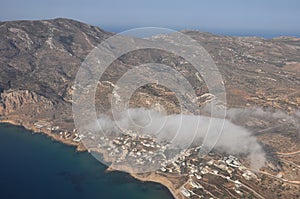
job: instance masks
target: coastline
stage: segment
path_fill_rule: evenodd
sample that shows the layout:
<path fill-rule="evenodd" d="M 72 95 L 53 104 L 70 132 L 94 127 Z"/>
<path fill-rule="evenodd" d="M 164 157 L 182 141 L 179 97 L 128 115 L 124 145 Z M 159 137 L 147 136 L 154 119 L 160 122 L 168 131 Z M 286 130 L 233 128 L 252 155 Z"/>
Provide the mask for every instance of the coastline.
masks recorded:
<path fill-rule="evenodd" d="M 53 139 L 67 145 L 76 147 L 76 150 L 80 152 L 81 151 L 86 151 L 86 150 L 82 144 L 71 141 L 73 140 L 68 140 L 63 138 L 58 135 L 51 133 L 51 131 L 47 131 L 47 130 L 42 131 L 34 126 L 33 124 L 29 123 L 22 122 L 17 120 L 17 121 L 9 119 L 2 119 L 4 120 L 0 120 L 0 123 L 6 123 L 14 125 L 23 127 L 27 130 L 31 131 L 34 133 L 40 133 L 44 134 Z"/>
<path fill-rule="evenodd" d="M 31 131 L 34 133 L 42 133 L 56 141 L 60 142 L 69 146 L 71 146 L 76 147 L 76 151 L 81 152 L 86 151 L 86 148 L 82 145 L 84 144 L 74 142 L 71 140 L 67 140 L 61 137 L 46 130 L 45 131 L 41 131 L 32 124 L 30 123 L 26 123 L 22 121 L 18 120 L 6 119 L 1 119 L 0 123 L 5 123 L 23 127 L 27 130 Z M 153 182 L 157 183 L 166 187 L 172 195 L 174 199 L 184 199 L 179 190 L 174 187 L 173 183 L 166 178 L 158 175 L 154 172 L 152 172 L 148 175 L 146 176 L 142 176 L 142 174 L 138 174 L 130 172 L 127 172 L 129 175 L 138 180 L 142 182 Z M 106 169 L 107 172 L 118 171 L 111 166 Z M 104 158 L 104 160 L 109 160 L 109 158 L 108 154 L 104 152 L 102 154 Z"/>
<path fill-rule="evenodd" d="M 174 199 L 184 199 L 182 195 L 181 196 L 180 191 L 173 186 L 172 182 L 171 182 L 165 178 L 161 177 L 154 173 L 152 173 L 146 177 L 145 178 L 137 174 L 130 173 L 130 175 L 136 179 L 141 181 L 144 182 L 155 182 L 160 184 L 166 187 L 170 192 L 173 195 Z"/>

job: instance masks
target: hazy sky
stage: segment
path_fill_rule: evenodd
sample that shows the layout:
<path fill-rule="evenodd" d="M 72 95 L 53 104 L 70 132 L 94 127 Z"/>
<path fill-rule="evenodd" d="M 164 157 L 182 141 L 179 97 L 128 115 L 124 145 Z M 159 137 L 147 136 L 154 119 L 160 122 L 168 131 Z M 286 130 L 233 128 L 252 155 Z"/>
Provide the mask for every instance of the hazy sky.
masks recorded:
<path fill-rule="evenodd" d="M 107 0 L 85 0 L 53 0 L 49 1 L 35 0 L 1 0 L 0 13 L 0 21 L 26 19 L 44 19 L 60 17 L 72 18 L 110 30 L 120 30 L 132 27 L 151 26 L 167 27 L 177 29 L 195 29 L 213 32 L 243 34 L 280 34 L 300 35 L 300 0 L 190 0 Z"/>

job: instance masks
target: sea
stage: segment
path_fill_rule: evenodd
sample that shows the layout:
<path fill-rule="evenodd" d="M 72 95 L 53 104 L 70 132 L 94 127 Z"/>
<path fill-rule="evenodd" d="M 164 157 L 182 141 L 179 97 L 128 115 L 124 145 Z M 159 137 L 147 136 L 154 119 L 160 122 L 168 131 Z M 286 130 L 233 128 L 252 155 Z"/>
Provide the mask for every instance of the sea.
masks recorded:
<path fill-rule="evenodd" d="M 253 31 L 233 30 L 213 29 L 208 28 L 190 27 L 176 27 L 168 26 L 166 27 L 157 27 L 160 28 L 165 28 L 177 31 L 186 30 L 193 30 L 202 32 L 206 32 L 219 35 L 228 36 L 232 36 L 251 37 L 253 36 L 257 37 L 261 37 L 265 39 L 270 39 L 283 36 L 287 36 L 300 38 L 300 33 L 298 32 L 292 32 L 286 31 L 280 32 L 268 31 L 270 32 L 262 31 Z M 104 29 L 104 30 L 116 33 L 122 33 L 132 29 L 138 28 L 143 28 L 143 26 L 116 26 L 118 27 L 110 26 L 105 26 L 97 24 L 94 25 L 98 26 Z"/>
<path fill-rule="evenodd" d="M 7 124 L 0 124 L 0 198 L 3 199 L 173 199 L 173 197 L 166 187 L 156 183 L 138 181 L 126 173 L 120 172 L 106 172 L 107 167 L 99 162 L 87 152 L 76 152 L 75 148 L 53 140 L 45 135 L 33 133 L 21 127 Z"/>

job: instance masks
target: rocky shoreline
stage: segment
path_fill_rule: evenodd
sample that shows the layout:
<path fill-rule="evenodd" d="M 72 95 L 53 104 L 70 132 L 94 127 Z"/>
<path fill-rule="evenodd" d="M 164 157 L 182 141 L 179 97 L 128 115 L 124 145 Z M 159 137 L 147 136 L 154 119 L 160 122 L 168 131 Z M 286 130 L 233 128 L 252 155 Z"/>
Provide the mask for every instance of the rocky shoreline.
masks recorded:
<path fill-rule="evenodd" d="M 6 123 L 18 126 L 22 126 L 23 127 L 27 130 L 31 131 L 34 133 L 42 133 L 48 136 L 53 139 L 53 140 L 58 141 L 69 146 L 73 146 L 76 147 L 76 151 L 82 152 L 87 150 L 86 149 L 82 143 L 78 143 L 60 137 L 59 135 L 51 133 L 51 131 L 49 131 L 45 130 L 41 132 L 40 129 L 36 128 L 33 124 L 24 122 L 21 120 L 2 119 L 4 120 L 0 120 L 0 123 Z M 136 179 L 145 182 L 153 182 L 158 183 L 166 187 L 171 193 L 175 199 L 183 199 L 183 196 L 181 195 L 179 190 L 174 187 L 173 183 L 166 178 L 158 175 L 153 172 L 152 172 L 145 177 L 143 174 L 138 174 L 129 172 L 127 173 Z M 109 162 L 110 159 L 107 153 L 104 152 L 102 153 L 104 160 Z M 114 166 L 111 166 L 107 168 L 107 172 L 108 172 L 118 171 L 112 167 Z"/>
<path fill-rule="evenodd" d="M 168 188 L 168 189 L 171 193 L 175 199 L 183 199 L 183 196 L 181 195 L 179 190 L 175 188 L 173 184 L 168 180 L 167 179 L 155 174 L 156 173 L 152 173 L 146 177 L 143 177 L 137 174 L 129 174 L 132 176 L 137 179 L 141 181 L 146 181 L 155 182 L 160 184 Z"/>

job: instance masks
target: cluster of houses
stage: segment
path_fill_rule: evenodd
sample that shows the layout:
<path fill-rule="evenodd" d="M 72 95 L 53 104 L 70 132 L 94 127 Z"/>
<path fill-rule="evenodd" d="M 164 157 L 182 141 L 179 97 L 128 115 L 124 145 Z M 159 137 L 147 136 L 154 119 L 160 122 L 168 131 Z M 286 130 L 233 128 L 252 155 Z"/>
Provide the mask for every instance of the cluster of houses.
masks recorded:
<path fill-rule="evenodd" d="M 238 195 L 243 196 L 243 191 L 241 190 L 242 184 L 233 173 L 238 171 L 243 175 L 241 175 L 245 180 L 258 179 L 256 175 L 241 164 L 237 158 L 231 155 L 225 157 L 222 159 L 216 159 L 218 160 L 212 159 L 205 163 L 201 163 L 197 165 L 191 164 L 186 164 L 188 169 L 189 177 L 189 183 L 185 184 L 188 186 L 182 186 L 181 190 L 181 194 L 187 198 L 188 198 L 195 194 L 193 190 L 198 189 L 205 190 L 201 183 L 201 179 L 204 178 L 206 174 L 211 174 L 214 176 L 222 177 L 228 182 L 233 184 L 233 189 Z M 200 197 L 202 196 L 197 195 Z"/>
<path fill-rule="evenodd" d="M 158 144 L 152 137 L 146 136 L 139 136 L 134 133 L 124 133 L 113 139 L 106 138 L 102 136 L 99 140 L 102 140 L 102 144 L 100 143 L 97 148 L 105 148 L 106 151 L 108 151 L 110 157 L 114 157 L 115 161 L 113 162 L 116 164 L 121 164 L 124 162 L 128 163 L 129 161 L 131 164 L 131 166 L 138 165 L 142 166 L 149 165 L 159 165 L 166 161 L 166 157 L 164 152 L 167 146 Z"/>
<path fill-rule="evenodd" d="M 242 196 L 243 192 L 239 188 L 241 187 L 241 183 L 236 179 L 233 173 L 238 170 L 243 175 L 241 175 L 245 180 L 257 179 L 256 175 L 241 164 L 236 156 L 230 155 L 226 156 L 223 158 L 216 158 L 212 153 L 209 158 L 199 157 L 197 153 L 201 147 L 191 148 L 182 152 L 169 161 L 166 155 L 165 151 L 168 147 L 168 144 L 160 144 L 152 137 L 139 135 L 130 131 L 111 139 L 101 136 L 98 144 L 98 148 L 104 148 L 108 152 L 110 157 L 115 157 L 115 163 L 123 164 L 122 162 L 130 163 L 131 166 L 138 165 L 142 166 L 148 164 L 158 166 L 159 170 L 155 172 L 166 175 L 188 175 L 188 182 L 183 186 L 182 186 L 180 191 L 182 195 L 188 198 L 195 194 L 193 190 L 198 189 L 205 189 L 201 184 L 201 180 L 208 174 L 225 178 L 229 182 L 234 183 L 236 193 Z M 34 124 L 36 128 L 42 129 L 45 128 L 51 132 L 57 133 L 65 139 L 71 139 L 75 142 L 80 142 L 85 136 L 78 133 L 75 129 L 71 132 L 63 130 L 58 126 L 50 126 L 50 124 L 46 122 L 40 122 Z M 90 139 L 94 140 L 94 137 L 91 135 Z"/>
<path fill-rule="evenodd" d="M 53 126 L 48 122 L 44 121 L 40 121 L 35 123 L 34 122 L 34 126 L 42 131 L 48 130 L 47 131 L 49 132 L 60 135 L 61 138 L 68 140 L 72 140 L 75 142 L 79 142 L 85 137 L 83 134 L 79 134 L 76 129 L 73 129 L 71 132 L 67 130 L 65 130 L 58 126 Z"/>
<path fill-rule="evenodd" d="M 232 155 L 226 156 L 222 159 L 211 159 L 199 158 L 196 154 L 191 153 L 192 149 L 190 149 L 180 155 L 178 159 L 167 165 L 163 164 L 159 172 L 161 172 L 169 175 L 180 174 L 188 174 L 189 179 L 185 185 L 181 187 L 180 191 L 182 195 L 188 198 L 195 194 L 193 190 L 198 189 L 205 190 L 201 183 L 201 179 L 206 178 L 206 174 L 210 174 L 212 176 L 222 177 L 227 181 L 233 184 L 233 188 L 235 192 L 239 195 L 243 195 L 243 191 L 239 189 L 242 185 L 240 181 L 236 177 L 234 173 L 238 170 L 242 175 L 241 175 L 244 179 L 249 180 L 254 179 L 258 179 L 256 175 L 240 163 L 238 159 Z"/>
<path fill-rule="evenodd" d="M 232 184 L 233 189 L 237 194 L 242 196 L 243 194 L 242 184 L 235 175 L 239 170 L 239 178 L 242 177 L 246 180 L 257 179 L 256 175 L 241 164 L 237 157 L 230 155 L 223 157 L 210 153 L 209 157 L 199 157 L 197 153 L 201 147 L 191 148 L 182 152 L 171 160 L 166 157 L 166 151 L 167 145 L 158 144 L 154 138 L 146 136 L 140 136 L 132 132 L 127 134 L 122 134 L 112 140 L 102 136 L 101 139 L 105 144 L 106 149 L 111 157 L 116 156 L 115 163 L 120 163 L 121 165 L 124 161 L 134 167 L 136 165 L 144 166 L 148 164 L 159 166 L 159 169 L 156 171 L 158 174 L 179 176 L 184 175 L 188 176 L 188 180 L 186 184 L 181 187 L 180 191 L 182 195 L 188 198 L 195 195 L 195 190 L 206 190 L 201 184 L 202 180 L 205 180 L 209 176 L 215 176 L 224 178 L 228 182 Z M 104 145 L 98 145 L 103 147 Z"/>

